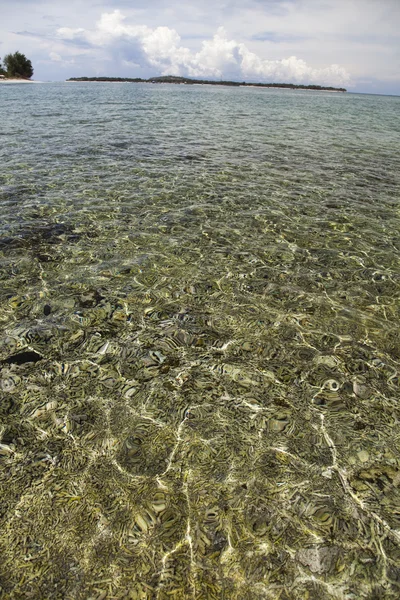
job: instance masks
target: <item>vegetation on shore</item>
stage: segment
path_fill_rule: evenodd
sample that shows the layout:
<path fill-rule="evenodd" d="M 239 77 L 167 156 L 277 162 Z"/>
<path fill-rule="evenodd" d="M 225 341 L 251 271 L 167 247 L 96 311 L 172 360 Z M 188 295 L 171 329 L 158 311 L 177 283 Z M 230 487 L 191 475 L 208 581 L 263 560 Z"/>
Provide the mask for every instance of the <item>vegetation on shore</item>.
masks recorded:
<path fill-rule="evenodd" d="M 289 83 L 255 83 L 217 80 L 201 80 L 172 76 L 162 76 L 148 79 L 134 78 L 108 77 L 83 77 L 71 78 L 66 81 L 87 82 L 119 82 L 142 83 L 160 83 L 187 84 L 189 85 L 198 84 L 234 86 L 246 86 L 257 87 L 276 88 L 299 89 L 322 91 L 335 91 L 346 92 L 346 88 L 338 88 L 326 86 L 314 85 L 304 85 Z"/>
<path fill-rule="evenodd" d="M 4 67 L 2 66 L 0 58 L 0 74 L 8 78 L 13 78 L 30 79 L 34 72 L 31 61 L 23 54 L 18 51 L 12 54 L 8 54 L 3 58 Z"/>

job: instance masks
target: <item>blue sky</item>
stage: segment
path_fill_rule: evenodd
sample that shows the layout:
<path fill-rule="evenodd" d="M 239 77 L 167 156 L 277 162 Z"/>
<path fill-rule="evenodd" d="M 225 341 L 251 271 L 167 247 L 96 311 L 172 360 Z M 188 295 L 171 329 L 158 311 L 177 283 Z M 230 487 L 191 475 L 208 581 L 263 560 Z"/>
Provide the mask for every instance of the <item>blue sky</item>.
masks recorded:
<path fill-rule="evenodd" d="M 400 95 L 400 0 L 213 0 L 168 2 L 164 0 L 92 0 L 2 0 L 0 30 L 0 56 L 19 50 L 32 60 L 37 80 L 63 80 L 71 76 L 96 75 L 142 77 L 169 74 L 215 79 L 226 78 L 240 80 L 308 83 L 343 86 L 352 91 Z"/>

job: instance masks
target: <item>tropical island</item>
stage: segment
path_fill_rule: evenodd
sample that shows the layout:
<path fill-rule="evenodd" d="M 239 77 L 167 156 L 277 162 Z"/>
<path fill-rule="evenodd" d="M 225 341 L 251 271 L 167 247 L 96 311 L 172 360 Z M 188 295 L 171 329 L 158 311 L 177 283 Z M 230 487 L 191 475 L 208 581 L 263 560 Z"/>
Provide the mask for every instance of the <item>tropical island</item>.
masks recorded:
<path fill-rule="evenodd" d="M 338 88 L 326 86 L 314 85 L 305 85 L 289 83 L 256 83 L 218 80 L 205 80 L 174 76 L 167 76 L 153 77 L 149 79 L 135 78 L 109 77 L 83 77 L 69 78 L 67 82 L 99 82 L 122 83 L 147 83 L 160 84 L 164 83 L 175 84 L 198 85 L 216 85 L 244 87 L 279 88 L 298 90 L 327 91 L 342 92 L 346 92 L 346 88 Z"/>

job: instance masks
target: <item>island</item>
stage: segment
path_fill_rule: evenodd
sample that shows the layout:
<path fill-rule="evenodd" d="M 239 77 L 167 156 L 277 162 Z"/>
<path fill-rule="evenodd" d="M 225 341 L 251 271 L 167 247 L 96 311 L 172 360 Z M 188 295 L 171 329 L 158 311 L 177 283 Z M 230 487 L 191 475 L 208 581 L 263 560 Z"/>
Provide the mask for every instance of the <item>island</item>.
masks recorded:
<path fill-rule="evenodd" d="M 167 76 L 153 77 L 149 79 L 135 78 L 109 77 L 78 77 L 66 79 L 69 82 L 99 82 L 122 83 L 142 83 L 161 84 L 165 83 L 172 84 L 199 85 L 216 85 L 244 87 L 279 88 L 295 90 L 327 91 L 334 92 L 346 92 L 346 88 L 338 88 L 326 86 L 314 85 L 305 85 L 289 83 L 255 83 L 219 80 L 207 80 L 193 79 L 175 76 Z"/>

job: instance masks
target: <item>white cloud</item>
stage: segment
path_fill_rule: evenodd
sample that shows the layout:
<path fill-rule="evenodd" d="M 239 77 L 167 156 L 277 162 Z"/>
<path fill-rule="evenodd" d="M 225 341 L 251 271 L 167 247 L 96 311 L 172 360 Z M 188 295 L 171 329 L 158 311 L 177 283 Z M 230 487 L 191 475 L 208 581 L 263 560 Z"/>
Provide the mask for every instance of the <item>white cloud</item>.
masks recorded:
<path fill-rule="evenodd" d="M 84 43 L 103 49 L 114 55 L 118 55 L 125 64 L 139 64 L 143 67 L 152 67 L 154 71 L 163 74 L 185 75 L 193 77 L 230 78 L 263 81 L 273 81 L 338 85 L 348 85 L 351 76 L 344 68 L 335 64 L 325 67 L 314 68 L 301 59 L 291 56 L 278 60 L 268 60 L 251 51 L 246 45 L 228 37 L 223 27 L 219 28 L 213 38 L 202 42 L 201 49 L 197 52 L 183 46 L 179 35 L 175 29 L 163 26 L 153 28 L 143 25 L 130 25 L 119 9 L 109 13 L 104 13 L 93 29 L 73 29 L 64 27 L 57 30 L 58 39 L 70 42 Z"/>
<path fill-rule="evenodd" d="M 62 59 L 61 55 L 55 52 L 50 52 L 49 56 L 51 61 L 58 62 L 62 62 Z"/>
<path fill-rule="evenodd" d="M 350 75 L 344 68 L 334 64 L 329 67 L 323 68 L 311 68 L 305 61 L 294 56 L 285 59 L 273 61 L 267 60 L 262 60 L 259 56 L 252 52 L 242 43 L 239 51 L 242 58 L 241 67 L 244 76 L 256 76 L 260 79 L 265 79 L 283 82 L 292 81 L 296 83 L 307 82 L 313 84 L 321 83 L 325 84 L 329 83 L 337 85 L 348 85 L 350 79 Z"/>

